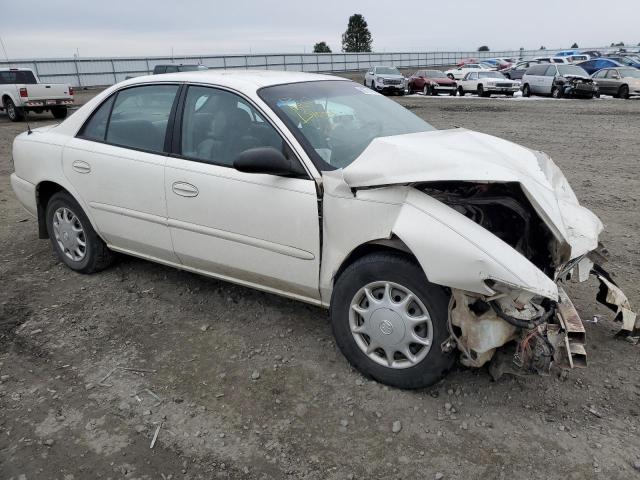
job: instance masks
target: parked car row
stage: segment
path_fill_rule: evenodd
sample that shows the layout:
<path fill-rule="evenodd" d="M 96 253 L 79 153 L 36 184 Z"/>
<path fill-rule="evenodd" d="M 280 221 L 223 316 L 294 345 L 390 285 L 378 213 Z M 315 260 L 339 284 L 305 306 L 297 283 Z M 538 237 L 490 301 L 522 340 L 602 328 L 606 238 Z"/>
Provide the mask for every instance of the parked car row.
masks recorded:
<path fill-rule="evenodd" d="M 619 52 L 605 56 L 600 52 L 592 51 L 567 50 L 559 52 L 554 56 L 542 56 L 516 62 L 512 59 L 504 58 L 487 59 L 480 62 L 471 58 L 463 60 L 456 67 L 443 71 L 436 69 L 418 70 L 405 80 L 396 67 L 375 66 L 366 74 L 364 84 L 378 91 L 404 93 L 403 84 L 409 94 L 421 92 L 425 95 L 437 95 L 441 93 L 463 96 L 470 92 L 485 97 L 497 94 L 512 96 L 521 89 L 523 96 L 542 95 L 557 98 L 565 97 L 588 98 L 599 97 L 601 93 L 624 99 L 640 94 L 640 55 L 629 52 Z"/>

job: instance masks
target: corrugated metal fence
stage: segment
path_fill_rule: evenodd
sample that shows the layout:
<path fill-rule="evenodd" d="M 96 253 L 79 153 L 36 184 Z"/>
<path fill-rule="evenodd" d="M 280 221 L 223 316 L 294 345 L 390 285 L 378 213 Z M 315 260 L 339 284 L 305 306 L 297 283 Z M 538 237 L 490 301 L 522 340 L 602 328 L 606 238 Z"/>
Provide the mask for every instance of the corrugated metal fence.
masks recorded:
<path fill-rule="evenodd" d="M 477 52 L 410 52 L 376 53 L 288 54 L 219 55 L 171 57 L 68 58 L 64 59 L 25 59 L 6 61 L 0 61 L 0 67 L 32 68 L 44 83 L 67 83 L 77 87 L 104 86 L 119 82 L 129 77 L 151 74 L 155 65 L 171 63 L 180 64 L 201 64 L 214 69 L 265 69 L 312 72 L 342 72 L 366 70 L 371 66 L 380 64 L 393 65 L 399 68 L 415 68 L 454 65 L 464 58 L 525 57 L 552 55 L 560 50 L 518 50 L 512 51 Z"/>

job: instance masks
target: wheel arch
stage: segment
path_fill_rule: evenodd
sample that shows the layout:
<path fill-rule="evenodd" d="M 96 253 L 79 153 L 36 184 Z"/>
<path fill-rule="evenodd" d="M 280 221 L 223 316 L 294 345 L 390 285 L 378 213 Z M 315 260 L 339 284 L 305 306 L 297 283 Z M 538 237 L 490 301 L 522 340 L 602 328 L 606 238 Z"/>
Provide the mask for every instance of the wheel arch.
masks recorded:
<path fill-rule="evenodd" d="M 419 266 L 421 266 L 416 257 L 406 244 L 396 235 L 393 235 L 389 238 L 382 238 L 368 241 L 355 247 L 343 260 L 333 277 L 334 284 L 338 277 L 352 264 L 361 258 L 367 255 L 378 252 L 399 252 L 405 255 L 413 261 Z"/>
<path fill-rule="evenodd" d="M 15 103 L 14 99 L 7 93 L 3 93 L 1 101 L 2 101 L 2 105 L 1 103 L 2 108 L 5 108 L 6 102 L 8 100 L 10 100 L 14 102 L 15 105 Z"/>

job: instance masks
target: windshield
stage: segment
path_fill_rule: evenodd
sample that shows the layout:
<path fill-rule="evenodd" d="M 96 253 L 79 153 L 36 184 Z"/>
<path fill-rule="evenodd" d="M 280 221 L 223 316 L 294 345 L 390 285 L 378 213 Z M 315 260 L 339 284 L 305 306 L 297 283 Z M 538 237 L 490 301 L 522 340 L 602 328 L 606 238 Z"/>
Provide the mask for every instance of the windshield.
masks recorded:
<path fill-rule="evenodd" d="M 393 67 L 376 67 L 375 72 L 376 74 L 391 75 L 401 75 L 397 68 Z"/>
<path fill-rule="evenodd" d="M 503 74 L 499 72 L 495 71 L 491 71 L 487 72 L 479 72 L 478 74 L 479 78 L 498 78 L 502 79 L 505 78 Z"/>
<path fill-rule="evenodd" d="M 437 70 L 436 70 L 427 70 L 425 73 L 425 77 L 430 78 L 443 78 L 447 76 L 441 71 Z"/>
<path fill-rule="evenodd" d="M 260 89 L 259 95 L 288 127 L 300 142 L 320 170 L 329 170 L 345 167 L 352 163 L 375 138 L 435 130 L 433 127 L 397 103 L 370 89 L 349 81 L 338 81 L 326 80 L 273 86 Z"/>
<path fill-rule="evenodd" d="M 636 78 L 640 79 L 640 70 L 639 70 L 635 68 L 619 68 L 618 71 L 622 78 Z"/>
<path fill-rule="evenodd" d="M 567 75 L 572 76 L 578 76 L 589 77 L 588 73 L 582 68 L 574 65 L 558 65 L 558 70 L 559 74 L 563 76 Z"/>

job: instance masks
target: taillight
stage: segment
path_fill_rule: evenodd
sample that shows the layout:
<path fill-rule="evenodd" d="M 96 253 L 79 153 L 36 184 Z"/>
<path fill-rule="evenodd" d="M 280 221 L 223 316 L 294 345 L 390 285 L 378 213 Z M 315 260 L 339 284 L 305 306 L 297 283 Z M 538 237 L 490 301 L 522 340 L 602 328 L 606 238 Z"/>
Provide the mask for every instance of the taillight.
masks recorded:
<path fill-rule="evenodd" d="M 19 89 L 20 97 L 28 97 L 28 93 L 27 88 L 23 87 Z"/>
<path fill-rule="evenodd" d="M 68 91 L 70 96 L 73 96 L 74 94 L 73 86 L 72 88 L 70 85 Z"/>

